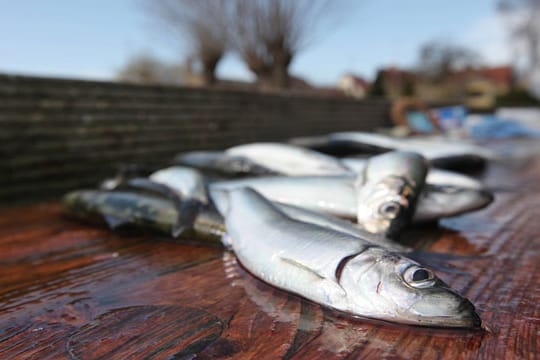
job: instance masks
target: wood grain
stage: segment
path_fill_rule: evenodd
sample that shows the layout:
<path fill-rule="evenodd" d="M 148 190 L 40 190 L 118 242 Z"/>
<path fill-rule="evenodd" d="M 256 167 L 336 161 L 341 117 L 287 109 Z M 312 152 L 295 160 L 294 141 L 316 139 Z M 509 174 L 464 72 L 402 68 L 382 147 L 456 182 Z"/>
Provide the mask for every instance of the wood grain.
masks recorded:
<path fill-rule="evenodd" d="M 498 164 L 486 169 L 491 185 L 505 190 L 497 192 L 495 203 L 486 210 L 442 221 L 437 225 L 410 229 L 402 240 L 428 249 L 472 256 L 453 262 L 463 272 L 439 273 L 441 277 L 475 303 L 485 326 L 485 331 L 455 331 L 404 326 L 347 317 L 260 282 L 240 267 L 232 254 L 217 248 L 172 242 L 150 235 L 119 234 L 69 221 L 63 217 L 57 202 L 0 210 L 0 359 L 59 359 L 136 359 L 140 358 L 177 359 L 253 358 L 320 359 L 340 358 L 367 359 L 435 359 L 533 359 L 538 356 L 540 327 L 540 238 L 540 188 L 536 183 L 540 173 L 540 157 L 519 168 Z"/>

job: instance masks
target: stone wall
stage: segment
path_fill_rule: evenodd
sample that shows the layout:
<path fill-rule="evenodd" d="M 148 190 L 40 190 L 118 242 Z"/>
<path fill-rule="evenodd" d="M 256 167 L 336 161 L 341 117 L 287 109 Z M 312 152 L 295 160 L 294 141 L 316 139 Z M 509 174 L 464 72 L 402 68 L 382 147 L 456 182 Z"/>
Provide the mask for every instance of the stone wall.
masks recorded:
<path fill-rule="evenodd" d="M 219 149 L 242 143 L 258 141 L 281 141 L 293 136 L 322 134 L 333 131 L 358 130 L 371 130 L 388 124 L 388 103 L 384 101 L 361 101 L 344 98 L 296 94 L 270 94 L 242 91 L 232 91 L 156 86 L 144 86 L 113 83 L 0 75 L 0 184 L 0 204 L 31 201 L 53 197 L 73 188 L 94 186 L 103 178 L 114 173 L 119 166 L 130 163 L 159 164 L 167 163 L 178 152 L 199 149 Z"/>

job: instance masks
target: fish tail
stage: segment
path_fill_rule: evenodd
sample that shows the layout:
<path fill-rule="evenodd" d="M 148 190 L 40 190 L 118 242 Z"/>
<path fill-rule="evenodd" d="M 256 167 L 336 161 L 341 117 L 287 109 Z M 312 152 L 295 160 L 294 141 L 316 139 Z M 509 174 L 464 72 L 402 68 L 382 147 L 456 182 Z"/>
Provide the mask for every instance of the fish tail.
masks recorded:
<path fill-rule="evenodd" d="M 204 205 L 200 200 L 192 199 L 181 199 L 179 196 L 174 202 L 178 215 L 176 222 L 173 227 L 172 232 L 173 237 L 177 238 L 181 235 L 188 230 L 194 230 L 195 222 L 201 211 Z"/>

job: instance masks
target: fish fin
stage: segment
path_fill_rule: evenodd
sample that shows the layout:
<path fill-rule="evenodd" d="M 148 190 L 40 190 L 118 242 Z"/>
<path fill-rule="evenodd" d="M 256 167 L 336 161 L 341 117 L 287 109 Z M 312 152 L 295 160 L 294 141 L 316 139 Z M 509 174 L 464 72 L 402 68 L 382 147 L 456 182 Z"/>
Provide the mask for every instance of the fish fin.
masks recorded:
<path fill-rule="evenodd" d="M 146 178 L 131 178 L 124 185 L 130 189 L 135 189 L 145 191 L 151 194 L 157 195 L 172 202 L 177 212 L 177 219 L 171 230 L 171 235 L 175 238 L 180 237 L 185 231 L 193 229 L 195 220 L 204 205 L 200 200 L 189 198 L 183 198 L 175 190 L 164 184 L 159 183 Z"/>
<path fill-rule="evenodd" d="M 188 199 L 182 200 L 178 197 L 174 203 L 177 210 L 178 216 L 175 224 L 172 229 L 172 233 L 173 237 L 178 238 L 185 230 L 193 229 L 196 218 L 199 214 L 203 205 L 200 201 L 193 199 Z"/>
<path fill-rule="evenodd" d="M 128 180 L 125 184 L 128 188 L 145 191 L 151 194 L 157 195 L 175 202 L 178 200 L 179 196 L 175 191 L 168 186 L 151 180 L 147 178 L 133 178 Z"/>
<path fill-rule="evenodd" d="M 314 270 L 308 266 L 297 261 L 296 260 L 285 257 L 280 257 L 280 260 L 288 264 L 289 265 L 293 266 L 300 270 L 307 271 L 311 273 L 315 276 L 320 279 L 325 279 L 325 277 Z"/>
<path fill-rule="evenodd" d="M 110 229 L 115 230 L 128 223 L 128 221 L 124 218 L 112 215 L 104 215 L 104 219 Z"/>
<path fill-rule="evenodd" d="M 326 277 L 308 266 L 302 263 L 290 258 L 284 257 L 280 257 L 280 260 L 288 266 L 293 266 L 298 271 L 304 272 L 310 276 L 314 277 L 316 279 L 317 285 L 320 289 L 322 289 L 327 298 L 331 303 L 335 303 L 341 298 L 346 297 L 346 293 L 344 289 L 335 281 Z"/>

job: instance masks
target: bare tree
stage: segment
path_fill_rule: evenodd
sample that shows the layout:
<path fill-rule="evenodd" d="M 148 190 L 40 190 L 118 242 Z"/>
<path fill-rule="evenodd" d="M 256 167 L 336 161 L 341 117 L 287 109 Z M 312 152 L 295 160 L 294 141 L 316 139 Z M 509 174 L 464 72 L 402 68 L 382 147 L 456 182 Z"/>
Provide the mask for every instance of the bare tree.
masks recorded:
<path fill-rule="evenodd" d="M 423 74 L 432 80 L 437 81 L 442 79 L 453 72 L 471 66 L 475 66 L 481 63 L 481 56 L 473 50 L 466 47 L 450 43 L 443 40 L 434 40 L 425 44 L 420 48 L 418 65 L 419 67 L 419 73 Z"/>
<path fill-rule="evenodd" d="M 309 44 L 322 20 L 328 20 L 328 6 L 330 2 L 325 0 L 237 0 L 236 9 L 233 22 L 235 26 L 233 38 L 235 46 L 249 69 L 256 75 L 259 85 L 264 88 L 283 88 L 289 86 L 289 67 L 295 56 Z"/>
<path fill-rule="evenodd" d="M 228 47 L 230 11 L 234 6 L 234 1 L 229 0 L 143 0 L 151 15 L 158 19 L 165 28 L 167 32 L 180 39 L 186 40 L 191 48 L 190 59 L 197 60 L 203 84 L 208 85 L 215 83 L 216 79 L 215 72 L 218 64 L 224 55 Z"/>
<path fill-rule="evenodd" d="M 116 78 L 120 81 L 142 84 L 158 84 L 179 85 L 184 83 L 185 69 L 182 64 L 172 64 L 166 63 L 148 54 L 140 54 L 130 59 L 125 66 L 118 71 Z"/>
<path fill-rule="evenodd" d="M 500 12 L 508 16 L 511 28 L 511 34 L 513 39 L 513 43 L 521 45 L 524 55 L 524 62 L 525 72 L 527 76 L 531 76 L 536 71 L 540 68 L 540 0 L 499 0 L 497 4 Z"/>

